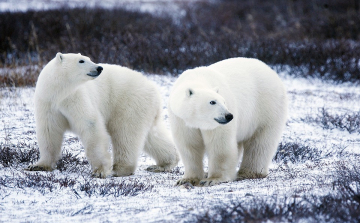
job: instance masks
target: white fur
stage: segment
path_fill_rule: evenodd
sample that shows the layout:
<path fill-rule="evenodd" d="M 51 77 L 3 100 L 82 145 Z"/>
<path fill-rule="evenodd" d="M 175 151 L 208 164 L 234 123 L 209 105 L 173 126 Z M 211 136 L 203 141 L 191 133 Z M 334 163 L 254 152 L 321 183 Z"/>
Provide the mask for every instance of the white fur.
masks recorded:
<path fill-rule="evenodd" d="M 112 169 L 113 176 L 126 176 L 134 173 L 139 155 L 143 148 L 156 160 L 157 165 L 151 166 L 148 171 L 168 171 L 178 163 L 178 157 L 170 135 L 164 126 L 161 114 L 161 99 L 157 87 L 143 75 L 130 69 L 115 65 L 104 64 L 96 65 L 89 58 L 78 54 L 64 54 L 58 53 L 55 58 L 46 65 L 39 76 L 35 92 L 35 107 L 36 129 L 40 153 L 40 160 L 34 166 L 30 166 L 28 170 L 52 170 L 61 155 L 61 148 L 64 132 L 69 130 L 79 135 L 84 146 L 86 155 L 91 165 L 94 175 L 98 177 L 106 177 Z M 109 134 L 111 138 L 113 149 L 113 164 L 111 167 L 111 157 L 109 151 Z M 86 74 L 94 74 L 99 66 L 103 67 L 101 74 L 95 78 Z M 85 63 L 78 63 L 81 59 Z"/>
<path fill-rule="evenodd" d="M 269 171 L 269 166 L 277 148 L 287 117 L 287 102 L 286 91 L 278 75 L 264 63 L 256 59 L 242 58 L 231 58 L 206 67 L 201 67 L 185 71 L 175 83 L 169 98 L 169 113 L 171 128 L 175 143 L 185 167 L 185 173 L 183 179 L 179 180 L 177 184 L 183 184 L 189 182 L 197 185 L 206 186 L 214 185 L 222 182 L 231 181 L 236 178 L 236 168 L 239 158 L 243 152 L 241 166 L 237 174 L 237 179 L 265 177 Z M 230 113 L 234 116 L 233 120 L 225 124 L 219 124 L 215 119 L 223 118 Z M 204 178 L 203 159 L 205 152 L 208 157 L 208 177 Z M 215 101 L 215 104 L 210 104 L 210 101 Z"/>

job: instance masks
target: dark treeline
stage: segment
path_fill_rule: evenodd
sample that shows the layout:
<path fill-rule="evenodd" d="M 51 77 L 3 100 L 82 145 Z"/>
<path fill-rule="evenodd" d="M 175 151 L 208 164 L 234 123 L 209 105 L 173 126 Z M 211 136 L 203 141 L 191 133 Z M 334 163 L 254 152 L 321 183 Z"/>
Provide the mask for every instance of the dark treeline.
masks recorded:
<path fill-rule="evenodd" d="M 184 16 L 174 19 L 167 15 L 157 16 L 147 13 L 128 11 L 118 8 L 113 9 L 91 8 L 64 8 L 46 11 L 4 12 L 0 13 L 0 66 L 13 68 L 18 66 L 33 65 L 41 65 L 37 68 L 25 71 L 27 76 L 35 76 L 22 81 L 3 76 L 0 80 L 1 85 L 33 85 L 41 67 L 54 57 L 57 52 L 79 52 L 92 58 L 94 62 L 115 63 L 146 72 L 180 74 L 183 70 L 197 66 L 207 65 L 226 58 L 243 56 L 257 58 L 280 69 L 286 68 L 292 75 L 305 76 L 314 76 L 337 81 L 351 81 L 356 82 L 360 80 L 360 20 L 359 1 L 327 0 L 266 0 L 245 0 L 241 1 L 224 0 L 216 2 L 183 3 L 182 7 L 187 12 Z"/>

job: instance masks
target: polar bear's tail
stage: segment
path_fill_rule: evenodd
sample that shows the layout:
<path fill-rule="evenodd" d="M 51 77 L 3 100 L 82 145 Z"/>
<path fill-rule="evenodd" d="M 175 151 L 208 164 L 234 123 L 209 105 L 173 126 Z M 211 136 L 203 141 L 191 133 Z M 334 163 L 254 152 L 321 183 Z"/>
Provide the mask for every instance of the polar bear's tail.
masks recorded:
<path fill-rule="evenodd" d="M 169 131 L 167 130 L 161 115 L 157 115 L 156 120 L 155 119 L 154 124 L 150 130 L 146 140 L 144 148 L 145 152 L 155 159 L 156 165 L 150 166 L 146 169 L 149 171 L 154 172 L 161 172 L 173 170 L 171 169 L 176 166 L 179 160 L 179 156 L 177 152 Z"/>

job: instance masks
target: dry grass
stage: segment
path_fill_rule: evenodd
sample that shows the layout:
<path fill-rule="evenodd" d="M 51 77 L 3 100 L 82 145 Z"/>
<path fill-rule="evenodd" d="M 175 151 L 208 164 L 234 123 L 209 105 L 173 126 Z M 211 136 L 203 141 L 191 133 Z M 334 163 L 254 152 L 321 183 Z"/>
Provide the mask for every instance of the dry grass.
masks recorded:
<path fill-rule="evenodd" d="M 91 57 L 94 61 L 120 64 L 137 70 L 161 74 L 168 73 L 176 75 L 189 68 L 212 63 L 225 58 L 241 56 L 258 58 L 281 69 L 288 69 L 290 75 L 306 77 L 313 76 L 327 80 L 359 82 L 360 78 L 360 46 L 359 5 L 358 1 L 329 0 L 325 1 L 316 0 L 312 1 L 299 0 L 295 1 L 278 0 L 268 1 L 255 0 L 241 1 L 224 0 L 216 3 L 187 3 L 182 6 L 186 11 L 186 15 L 175 22 L 167 15 L 159 17 L 147 13 L 131 12 L 120 9 L 81 8 L 71 9 L 65 8 L 47 11 L 7 12 L 0 12 L 0 86 L 33 86 L 41 69 L 58 51 L 67 52 L 80 52 Z M 273 160 L 277 167 L 268 178 L 272 186 L 279 180 L 285 182 L 282 187 L 301 177 L 304 181 L 308 179 L 302 175 L 312 171 L 329 171 L 326 176 L 317 175 L 315 189 L 322 190 L 321 186 L 330 184 L 333 189 L 331 193 L 323 195 L 302 193 L 298 195 L 297 190 L 306 191 L 314 185 L 299 184 L 299 188 L 291 188 L 295 193 L 283 197 L 275 193 L 261 196 L 256 196 L 256 187 L 263 182 L 259 180 L 250 180 L 254 188 L 249 189 L 253 195 L 240 196 L 231 203 L 218 203 L 203 213 L 196 213 L 193 218 L 199 222 L 295 222 L 306 219 L 310 222 L 360 222 L 360 174 L 358 161 L 339 162 L 334 175 L 326 166 L 325 158 L 336 156 L 348 156 L 341 147 L 329 151 L 300 143 L 283 142 Z M 57 172 L 29 173 L 21 171 L 28 165 L 37 161 L 39 157 L 37 145 L 24 143 L 11 144 L 5 131 L 5 142 L 0 145 L 0 168 L 13 173 L 0 177 L 0 190 L 5 191 L 9 188 L 31 189 L 46 195 L 58 190 L 67 190 L 78 199 L 86 198 L 135 196 L 142 193 L 155 192 L 154 187 L 167 179 L 174 183 L 183 173 L 183 169 L 178 167 L 158 180 L 142 182 L 130 178 L 126 180 L 108 179 L 101 181 L 91 178 L 89 163 L 83 158 L 68 151 L 64 151 L 62 159 L 57 163 Z M 314 117 L 306 117 L 300 121 L 319 125 L 326 129 L 339 129 L 355 134 L 359 133 L 359 113 L 334 115 L 324 108 Z M 72 213 L 72 215 L 82 215 L 92 211 L 91 204 Z M 241 188 L 242 182 L 236 182 L 236 188 Z M 198 189 L 196 193 L 210 193 Z M 360 156 L 352 154 L 351 160 Z M 285 164 L 298 169 L 287 168 Z M 194 215 L 189 210 L 186 215 Z"/>
<path fill-rule="evenodd" d="M 338 179 L 333 181 L 333 192 L 327 195 L 317 196 L 311 194 L 300 196 L 295 193 L 291 196 L 285 197 L 279 197 L 276 195 L 265 197 L 255 197 L 251 196 L 243 198 L 238 201 L 231 204 L 220 204 L 212 210 L 207 212 L 200 216 L 196 216 L 198 222 L 288 222 L 297 222 L 300 220 L 305 220 L 308 222 L 360 222 L 360 177 L 359 166 L 356 162 L 353 167 L 343 163 L 337 167 L 337 175 Z"/>
<path fill-rule="evenodd" d="M 359 6 L 357 1 L 349 1 L 333 0 L 325 2 L 317 0 L 310 3 L 306 0 L 290 1 L 281 0 L 265 1 L 244 1 L 240 4 L 236 1 L 225 0 L 214 3 L 202 2 L 182 4 L 187 14 L 175 22 L 167 14 L 160 17 L 145 13 L 126 11 L 122 9 L 78 8 L 73 9 L 65 8 L 46 11 L 10 12 L 0 12 L 0 66 L 7 69 L 0 74 L 0 86 L 14 86 L 33 85 L 42 66 L 52 59 L 57 52 L 80 52 L 91 57 L 94 61 L 120 64 L 138 70 L 154 73 L 169 73 L 176 75 L 189 68 L 202 65 L 207 65 L 226 58 L 243 56 L 258 58 L 271 65 L 290 65 L 290 74 L 300 76 L 315 76 L 340 82 L 347 81 L 357 82 L 360 78 L 360 50 Z"/>
<path fill-rule="evenodd" d="M 349 113 L 341 114 L 342 115 L 336 114 L 334 115 L 329 113 L 329 111 L 325 108 L 321 108 L 315 118 L 310 116 L 308 116 L 301 121 L 303 121 L 311 123 L 315 123 L 321 126 L 325 129 L 338 129 L 343 131 L 347 131 L 351 134 L 352 133 L 360 133 L 360 112 Z"/>

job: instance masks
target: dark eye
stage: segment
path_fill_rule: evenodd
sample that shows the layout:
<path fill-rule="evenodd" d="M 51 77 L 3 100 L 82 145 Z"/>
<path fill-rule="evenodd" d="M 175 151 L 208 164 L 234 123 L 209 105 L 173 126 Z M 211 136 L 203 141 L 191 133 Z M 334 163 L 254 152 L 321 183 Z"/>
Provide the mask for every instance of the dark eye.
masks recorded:
<path fill-rule="evenodd" d="M 212 105 L 215 105 L 216 103 L 216 101 L 210 101 L 211 106 Z"/>
<path fill-rule="evenodd" d="M 84 60 L 80 60 L 79 63 L 84 63 Z"/>

